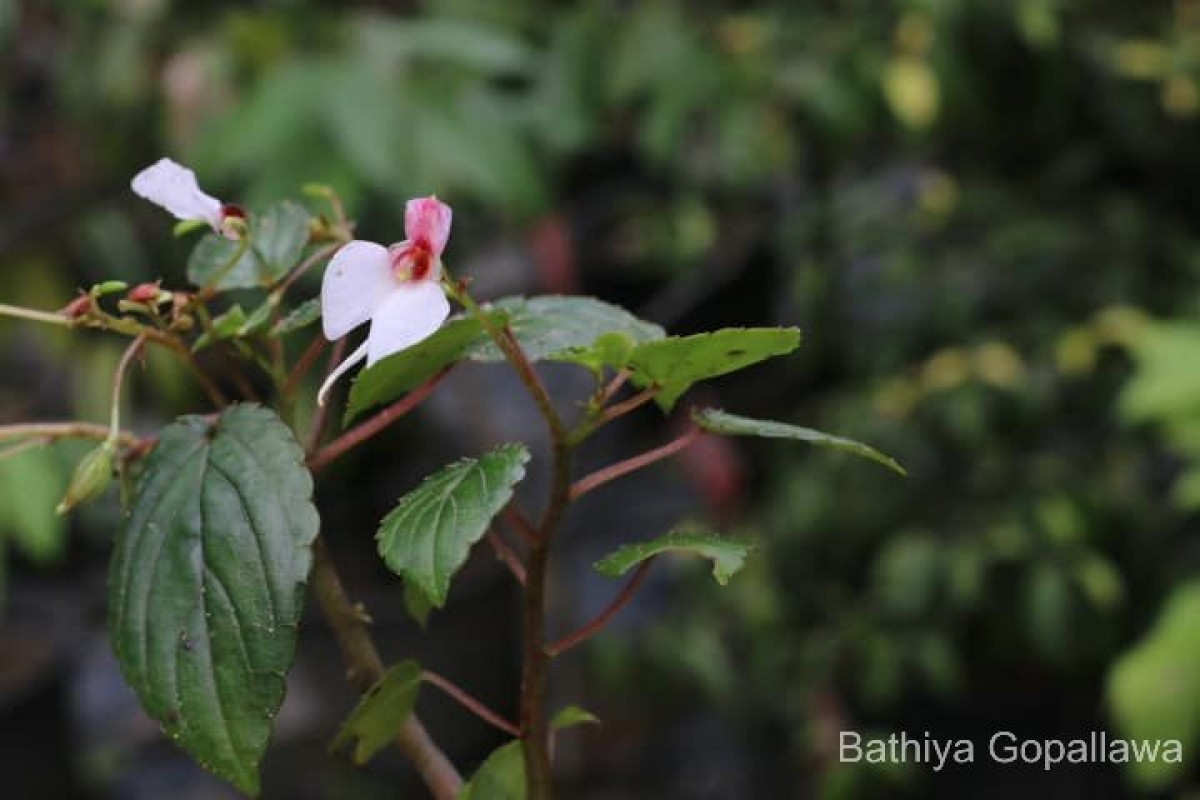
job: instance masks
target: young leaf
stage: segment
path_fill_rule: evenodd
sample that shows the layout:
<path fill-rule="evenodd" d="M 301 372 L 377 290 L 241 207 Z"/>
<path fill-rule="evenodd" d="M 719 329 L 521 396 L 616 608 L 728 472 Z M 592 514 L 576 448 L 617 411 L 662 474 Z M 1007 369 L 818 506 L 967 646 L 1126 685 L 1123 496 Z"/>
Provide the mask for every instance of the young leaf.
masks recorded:
<path fill-rule="evenodd" d="M 356 707 L 342 726 L 331 744 L 331 749 L 338 749 L 350 744 L 354 745 L 353 761 L 357 764 L 364 764 L 391 741 L 412 712 L 419 692 L 422 670 L 418 663 L 408 660 L 391 667 L 380 680 L 363 695 Z"/>
<path fill-rule="evenodd" d="M 319 298 L 314 297 L 302 303 L 275 324 L 272 329 L 272 335 L 284 335 L 304 328 L 318 321 L 321 316 L 321 308 Z"/>
<path fill-rule="evenodd" d="M 372 407 L 390 402 L 423 383 L 447 366 L 460 360 L 481 334 L 486 336 L 479 321 L 470 316 L 450 320 L 431 336 L 418 344 L 389 356 L 361 372 L 352 385 L 345 415 L 346 422 Z M 506 317 L 502 313 L 491 314 L 492 320 L 502 326 Z"/>
<path fill-rule="evenodd" d="M 441 608 L 446 600 L 451 578 L 465 561 L 472 545 L 483 536 L 492 519 L 510 500 L 513 488 L 523 477 L 530 452 L 522 445 L 506 444 L 476 459 L 463 459 L 430 476 L 416 489 L 401 499 L 398 505 L 383 521 L 377 535 L 379 553 L 388 567 L 424 593 L 435 607 Z"/>
<path fill-rule="evenodd" d="M 273 412 L 250 404 L 228 407 L 216 421 L 186 416 L 163 430 L 137 484 L 129 516 L 117 538 L 109 574 L 109 628 L 112 644 L 123 673 L 149 715 L 159 721 L 166 733 L 204 765 L 250 795 L 259 793 L 258 768 L 285 691 L 284 676 L 291 664 L 319 517 L 311 502 L 312 481 L 291 431 Z"/>
<path fill-rule="evenodd" d="M 247 317 L 240 304 L 235 304 L 222 314 L 213 319 L 211 331 L 207 331 L 197 338 L 192 347 L 192 352 L 197 352 L 219 341 L 235 337 L 247 322 Z"/>
<path fill-rule="evenodd" d="M 267 286 L 282 278 L 297 262 L 309 238 L 309 214 L 303 207 L 291 202 L 283 202 L 252 218 L 250 225 L 250 244 L 237 263 L 215 286 L 221 290 Z M 216 277 L 237 253 L 241 244 L 214 233 L 210 233 L 199 241 L 193 250 L 187 266 L 188 279 L 197 286 L 203 286 Z"/>
<path fill-rule="evenodd" d="M 705 430 L 722 435 L 789 439 L 841 450 L 875 461 L 902 475 L 908 475 L 903 467 L 892 458 L 860 442 L 808 428 L 767 420 L 761 420 L 738 416 L 716 409 L 707 408 L 696 411 L 693 416 L 698 425 Z"/>
<path fill-rule="evenodd" d="M 719 584 L 726 585 L 733 574 L 740 570 L 752 546 L 745 543 L 702 530 L 685 528 L 675 530 L 657 539 L 651 541 L 624 545 L 594 565 L 599 572 L 607 577 L 616 578 L 647 559 L 667 551 L 680 551 L 693 553 L 713 561 L 713 575 Z"/>
<path fill-rule="evenodd" d="M 550 722 L 550 728 L 557 730 L 577 726 L 583 724 L 599 724 L 600 720 L 592 713 L 576 705 L 570 705 L 562 709 L 554 715 Z"/>
<path fill-rule="evenodd" d="M 640 344 L 629 356 L 628 367 L 631 371 L 631 381 L 642 389 L 655 384 L 663 388 L 655 400 L 664 409 L 669 410 L 683 393 L 697 382 L 746 368 L 763 360 L 793 352 L 800 344 L 800 331 L 795 328 L 728 328 L 706 333 L 682 337 L 672 337 Z"/>
<path fill-rule="evenodd" d="M 525 787 L 525 774 L 523 749 L 520 741 L 513 741 L 495 750 L 483 763 L 469 782 L 464 785 L 457 800 L 524 800 L 526 796 Z"/>
<path fill-rule="evenodd" d="M 611 332 L 624 333 L 639 343 L 663 338 L 665 334 L 661 327 L 639 319 L 623 309 L 589 297 L 539 296 L 534 298 L 510 297 L 496 301 L 489 307 L 509 313 L 509 324 L 530 360 L 534 361 L 560 356 L 565 360 L 572 360 L 564 354 L 574 349 L 589 348 L 602 336 Z M 478 361 L 501 361 L 505 358 L 484 331 L 468 352 L 469 357 Z"/>

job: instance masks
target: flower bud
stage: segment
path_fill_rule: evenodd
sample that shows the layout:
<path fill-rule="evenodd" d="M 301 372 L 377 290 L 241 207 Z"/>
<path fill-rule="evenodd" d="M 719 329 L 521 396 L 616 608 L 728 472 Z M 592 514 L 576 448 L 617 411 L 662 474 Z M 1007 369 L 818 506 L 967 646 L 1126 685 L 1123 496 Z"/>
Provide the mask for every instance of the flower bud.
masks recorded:
<path fill-rule="evenodd" d="M 91 501 L 102 494 L 111 480 L 113 471 L 113 459 L 115 447 L 112 442 L 106 441 L 83 457 L 76 468 L 64 497 L 56 509 L 56 513 L 62 515 L 82 504 Z"/>
<path fill-rule="evenodd" d="M 93 302 L 93 297 L 87 293 L 81 293 L 58 312 L 69 319 L 78 319 L 86 315 L 91 310 Z"/>
<path fill-rule="evenodd" d="M 136 303 L 157 304 L 163 302 L 160 282 L 155 282 L 151 283 L 143 283 L 136 286 L 129 290 L 126 296 L 128 300 Z"/>

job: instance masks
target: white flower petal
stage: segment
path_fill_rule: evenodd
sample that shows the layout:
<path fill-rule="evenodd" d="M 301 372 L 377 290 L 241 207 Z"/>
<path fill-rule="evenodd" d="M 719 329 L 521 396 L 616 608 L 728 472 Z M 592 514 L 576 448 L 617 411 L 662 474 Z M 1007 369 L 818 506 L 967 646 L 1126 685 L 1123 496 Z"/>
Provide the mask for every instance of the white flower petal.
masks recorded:
<path fill-rule="evenodd" d="M 375 310 L 399 283 L 391 275 L 388 249 L 374 242 L 356 240 L 345 245 L 333 256 L 324 274 L 321 295 L 323 328 L 326 338 L 332 341 L 343 337 L 351 330 L 369 320 Z"/>
<path fill-rule="evenodd" d="M 367 343 L 365 342 L 340 363 L 327 377 L 320 388 L 317 397 L 318 405 L 324 406 L 330 389 L 337 380 L 350 369 L 365 358 L 367 354 Z"/>
<path fill-rule="evenodd" d="M 433 334 L 446 319 L 450 311 L 449 303 L 439 284 L 432 281 L 419 281 L 397 286 L 374 313 L 367 342 L 368 346 L 368 366 L 391 354 L 412 346 Z"/>
<path fill-rule="evenodd" d="M 206 222 L 215 229 L 220 227 L 222 203 L 201 190 L 193 171 L 167 158 L 162 159 L 138 173 L 131 182 L 131 187 L 136 194 L 162 207 L 181 220 L 200 220 Z"/>

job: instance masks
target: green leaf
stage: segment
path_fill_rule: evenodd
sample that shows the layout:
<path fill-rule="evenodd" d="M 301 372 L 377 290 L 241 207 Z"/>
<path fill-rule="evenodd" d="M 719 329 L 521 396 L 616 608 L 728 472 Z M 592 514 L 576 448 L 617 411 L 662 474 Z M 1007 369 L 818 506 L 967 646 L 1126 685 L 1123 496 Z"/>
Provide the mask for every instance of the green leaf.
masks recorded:
<path fill-rule="evenodd" d="M 302 303 L 275 324 L 272 329 L 272 335 L 284 335 L 304 328 L 317 322 L 321 317 L 321 307 L 319 298 L 314 297 Z"/>
<path fill-rule="evenodd" d="M 665 334 L 661 327 L 639 319 L 623 309 L 592 298 L 547 295 L 532 298 L 510 297 L 491 303 L 489 307 L 508 312 L 510 327 L 531 361 L 559 357 L 563 360 L 572 360 L 567 351 L 592 347 L 601 337 L 612 332 L 623 333 L 639 343 L 661 339 Z M 478 361 L 503 361 L 504 356 L 484 331 L 468 352 L 469 357 Z"/>
<path fill-rule="evenodd" d="M 845 451 L 875 461 L 902 475 L 908 475 L 903 467 L 892 458 L 860 442 L 808 428 L 767 420 L 754 419 L 735 415 L 716 409 L 706 408 L 694 413 L 693 418 L 701 428 L 710 432 L 723 435 L 789 439 Z"/>
<path fill-rule="evenodd" d="M 186 416 L 163 430 L 137 484 L 129 516 L 117 538 L 109 575 L 109 632 L 122 671 L 149 715 L 159 721 L 168 735 L 205 766 L 252 796 L 259 791 L 258 767 L 268 742 L 273 718 L 282 701 L 305 597 L 305 583 L 319 521 L 311 500 L 312 481 L 291 431 L 274 413 L 251 404 L 228 407 L 216 420 Z"/>
<path fill-rule="evenodd" d="M 60 558 L 66 546 L 67 528 L 63 519 L 53 511 L 67 488 L 69 473 L 63 469 L 52 447 L 28 449 L 14 455 L 0 459 L 0 539 L 6 538 L 29 559 L 41 564 L 52 563 Z"/>
<path fill-rule="evenodd" d="M 571 705 L 562 709 L 554 715 L 550 722 L 550 727 L 555 730 L 568 728 L 584 724 L 599 724 L 600 720 L 592 713 L 576 705 Z"/>
<path fill-rule="evenodd" d="M 250 245 L 232 269 L 217 283 L 216 288 L 223 290 L 271 285 L 283 277 L 298 261 L 309 238 L 309 212 L 301 206 L 292 202 L 283 202 L 250 219 Z M 211 233 L 201 239 L 192 251 L 187 268 L 188 279 L 197 286 L 206 285 L 220 273 L 236 255 L 242 243 Z"/>
<path fill-rule="evenodd" d="M 211 331 L 205 331 L 201 336 L 197 338 L 192 347 L 193 352 L 197 352 L 220 341 L 236 337 L 238 333 L 247 323 L 247 316 L 240 305 L 235 304 L 222 314 L 212 320 Z"/>
<path fill-rule="evenodd" d="M 605 368 L 616 370 L 624 368 L 638 343 L 625 331 L 613 331 L 600 335 L 590 347 L 576 347 L 551 355 L 552 360 L 576 364 L 590 370 L 598 376 L 602 375 Z"/>
<path fill-rule="evenodd" d="M 344 420 L 349 421 L 370 408 L 390 402 L 433 377 L 444 368 L 460 360 L 480 335 L 487 335 L 478 321 L 470 317 L 461 317 L 448 322 L 431 336 L 416 345 L 389 356 L 359 373 L 351 388 Z M 497 312 L 489 315 L 498 326 L 504 324 L 505 314 Z"/>
<path fill-rule="evenodd" d="M 523 800 L 526 796 L 523 748 L 520 741 L 513 741 L 495 750 L 483 763 L 469 782 L 464 785 L 457 800 Z"/>
<path fill-rule="evenodd" d="M 415 661 L 408 660 L 391 667 L 380 680 L 365 693 L 349 717 L 343 724 L 331 745 L 331 749 L 339 749 L 350 744 L 354 745 L 353 761 L 357 764 L 364 764 L 392 741 L 399 729 L 411 715 L 419 692 L 422 670 Z"/>
<path fill-rule="evenodd" d="M 642 389 L 656 384 L 662 388 L 655 401 L 664 409 L 671 409 L 679 397 L 697 382 L 743 369 L 766 359 L 790 353 L 800 345 L 800 330 L 793 328 L 729 328 L 711 332 L 682 337 L 671 337 L 641 344 L 630 354 L 628 366 L 631 372 L 631 381 Z"/>
<path fill-rule="evenodd" d="M 451 578 L 466 560 L 470 547 L 484 535 L 492 519 L 510 500 L 513 488 L 524 476 L 529 453 L 522 444 L 506 444 L 476 459 L 463 459 L 430 476 L 416 489 L 401 499 L 398 506 L 384 519 L 377 534 L 379 553 L 389 568 L 424 592 L 435 607 L 441 608 L 446 600 Z"/>
<path fill-rule="evenodd" d="M 681 528 L 651 541 L 624 545 L 594 565 L 599 573 L 615 579 L 643 561 L 667 551 L 681 551 L 695 554 L 711 560 L 713 564 L 713 574 L 719 585 L 726 585 L 733 574 L 741 569 L 752 546 L 746 543 L 694 528 Z"/>
<path fill-rule="evenodd" d="M 433 607 L 432 601 L 426 593 L 411 581 L 404 581 L 402 600 L 406 610 L 414 621 L 422 628 L 426 627 L 429 615 Z"/>
<path fill-rule="evenodd" d="M 1195 763 L 1192 755 L 1200 738 L 1200 581 L 1193 580 L 1174 589 L 1154 627 L 1144 640 L 1121 656 L 1112 667 L 1108 676 L 1107 697 L 1116 728 L 1125 739 L 1178 740 L 1181 744 L 1182 763 L 1173 763 L 1164 757 L 1132 762 L 1126 765 L 1135 783 L 1147 790 L 1166 788 Z"/>

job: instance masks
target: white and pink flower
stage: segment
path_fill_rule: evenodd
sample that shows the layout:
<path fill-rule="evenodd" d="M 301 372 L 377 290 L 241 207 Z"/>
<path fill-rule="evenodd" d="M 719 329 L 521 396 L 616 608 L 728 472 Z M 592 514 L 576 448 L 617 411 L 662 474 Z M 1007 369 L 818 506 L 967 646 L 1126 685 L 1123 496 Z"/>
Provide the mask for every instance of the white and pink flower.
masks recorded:
<path fill-rule="evenodd" d="M 324 335 L 331 341 L 339 339 L 361 324 L 370 321 L 371 325 L 367 339 L 330 374 L 318 392 L 318 402 L 323 405 L 330 387 L 347 371 L 365 358 L 368 367 L 387 356 L 417 344 L 437 331 L 449 314 L 450 306 L 440 282 L 442 271 L 441 255 L 448 240 L 452 218 L 452 209 L 434 197 L 409 200 L 405 215 L 405 240 L 387 247 L 373 242 L 355 240 L 342 247 L 332 258 L 323 278 L 321 301 Z"/>
<path fill-rule="evenodd" d="M 224 203 L 201 190 L 193 171 L 168 158 L 163 158 L 138 173 L 133 179 L 131 185 L 136 194 L 164 208 L 178 219 L 186 221 L 201 221 L 208 224 L 215 231 L 231 239 L 238 238 L 238 227 L 232 220 L 244 221 L 246 213 L 238 206 Z"/>

